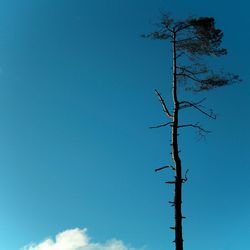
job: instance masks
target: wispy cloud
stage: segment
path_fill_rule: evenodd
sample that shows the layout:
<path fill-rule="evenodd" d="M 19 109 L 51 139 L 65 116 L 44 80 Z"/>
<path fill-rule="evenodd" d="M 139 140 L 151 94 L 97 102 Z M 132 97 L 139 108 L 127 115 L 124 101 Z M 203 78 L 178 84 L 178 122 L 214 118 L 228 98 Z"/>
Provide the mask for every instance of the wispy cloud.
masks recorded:
<path fill-rule="evenodd" d="M 87 229 L 81 229 L 77 228 L 73 229 L 67 230 L 56 235 L 55 239 L 49 238 L 46 239 L 40 243 L 36 244 L 32 243 L 22 248 L 21 250 L 140 250 L 126 245 L 123 241 L 115 239 L 110 240 L 104 243 L 92 242 L 87 233 Z"/>

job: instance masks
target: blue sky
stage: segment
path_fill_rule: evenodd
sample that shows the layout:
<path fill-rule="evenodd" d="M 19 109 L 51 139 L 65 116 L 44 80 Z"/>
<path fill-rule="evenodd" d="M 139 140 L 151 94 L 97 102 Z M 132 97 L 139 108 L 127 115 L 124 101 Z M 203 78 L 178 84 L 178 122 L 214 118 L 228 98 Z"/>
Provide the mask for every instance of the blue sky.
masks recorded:
<path fill-rule="evenodd" d="M 226 69 L 239 74 L 243 80 L 241 84 L 207 92 L 207 106 L 213 108 L 218 114 L 217 121 L 209 121 L 196 112 L 183 113 L 183 119 L 200 122 L 207 128 L 213 131 L 204 142 L 197 142 L 194 130 L 181 131 L 181 155 L 184 167 L 190 169 L 189 181 L 184 188 L 183 212 L 187 219 L 184 223 L 184 237 L 186 250 L 211 250 L 249 250 L 250 220 L 250 208 L 249 129 L 250 88 L 249 83 L 249 2 L 241 0 L 232 2 L 224 1 L 144 0 L 49 0 L 10 0 L 0 0 L 0 200 L 0 249 L 17 250 L 31 242 L 40 242 L 47 237 L 53 237 L 60 232 L 76 228 L 88 228 L 88 235 L 96 242 L 103 245 L 108 239 L 116 238 L 138 249 L 145 246 L 147 250 L 158 250 L 171 249 L 174 236 L 168 227 L 173 225 L 173 212 L 167 203 L 173 196 L 173 189 L 163 184 L 169 176 L 167 172 L 157 175 L 152 170 L 170 162 L 169 131 L 165 129 L 151 130 L 147 128 L 165 120 L 153 91 L 157 87 L 170 102 L 170 93 L 171 55 L 168 45 L 163 42 L 143 39 L 139 36 L 152 30 L 161 10 L 166 10 L 181 18 L 191 15 L 215 17 L 217 24 L 225 33 L 223 45 L 229 50 L 228 56 L 218 61 L 214 65 L 224 65 Z M 199 101 L 200 95 L 189 96 Z"/>

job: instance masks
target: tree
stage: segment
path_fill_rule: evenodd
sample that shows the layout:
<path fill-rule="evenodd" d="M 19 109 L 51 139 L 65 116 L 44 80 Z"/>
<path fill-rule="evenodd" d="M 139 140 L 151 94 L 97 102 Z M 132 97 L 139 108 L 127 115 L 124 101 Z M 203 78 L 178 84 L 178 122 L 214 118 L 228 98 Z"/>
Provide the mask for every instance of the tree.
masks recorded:
<path fill-rule="evenodd" d="M 182 214 L 182 186 L 187 180 L 187 175 L 188 169 L 184 175 L 181 160 L 179 155 L 178 134 L 179 129 L 191 127 L 197 129 L 200 135 L 203 136 L 209 132 L 202 127 L 199 123 L 180 124 L 179 119 L 180 110 L 190 108 L 197 110 L 202 114 L 212 119 L 217 119 L 213 111 L 208 111 L 200 104 L 205 100 L 203 99 L 197 102 L 189 101 L 179 100 L 179 86 L 184 83 L 184 90 L 196 92 L 206 91 L 231 84 L 231 83 L 240 81 L 239 76 L 231 73 L 225 73 L 221 71 L 217 73 L 202 60 L 205 57 L 219 57 L 227 54 L 227 50 L 221 47 L 223 32 L 215 27 L 215 20 L 211 17 L 202 17 L 198 18 L 190 17 L 181 21 L 173 19 L 169 14 L 163 14 L 157 30 L 147 35 L 143 35 L 143 37 L 162 40 L 168 40 L 172 48 L 172 91 L 173 111 L 169 110 L 163 97 L 158 90 L 154 90 L 160 101 L 166 116 L 169 121 L 160 125 L 151 128 L 156 128 L 170 126 L 172 134 L 172 159 L 175 166 L 165 166 L 154 170 L 159 171 L 169 168 L 175 172 L 175 177 L 173 181 L 168 181 L 167 184 L 173 184 L 175 190 L 174 201 L 170 201 L 171 206 L 173 206 L 175 211 L 175 226 L 170 228 L 175 231 L 175 241 L 176 250 L 183 250 L 182 221 L 185 217 Z"/>

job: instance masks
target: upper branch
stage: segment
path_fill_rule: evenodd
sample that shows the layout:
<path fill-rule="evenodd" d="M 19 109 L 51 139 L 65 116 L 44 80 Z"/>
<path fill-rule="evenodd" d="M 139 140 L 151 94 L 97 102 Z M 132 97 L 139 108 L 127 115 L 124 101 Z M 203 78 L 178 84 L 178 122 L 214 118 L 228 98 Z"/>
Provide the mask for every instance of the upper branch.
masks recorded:
<path fill-rule="evenodd" d="M 173 115 L 171 115 L 166 105 L 164 100 L 159 92 L 155 89 L 155 91 L 163 107 L 163 109 L 165 113 L 168 117 L 172 119 L 173 117 Z"/>
<path fill-rule="evenodd" d="M 177 67 L 180 71 L 181 69 L 181 73 L 177 74 L 185 77 L 189 77 L 191 74 L 195 79 L 195 81 L 202 81 L 200 80 L 195 76 L 201 74 L 208 73 L 208 69 L 202 65 L 203 66 L 201 69 L 201 65 L 199 69 L 188 70 L 190 69 L 187 69 L 193 67 L 191 66 L 187 66 Z M 192 80 L 194 80 L 193 78 Z"/>
<path fill-rule="evenodd" d="M 191 24 L 186 24 L 183 22 L 179 22 L 181 23 L 177 24 L 176 28 L 176 32 L 178 32 L 186 29 L 192 26 Z"/>
<path fill-rule="evenodd" d="M 195 76 L 193 73 L 192 76 L 190 74 L 184 73 L 177 73 L 177 77 L 178 76 L 186 77 L 194 81 L 202 84 L 204 82 L 196 77 Z"/>

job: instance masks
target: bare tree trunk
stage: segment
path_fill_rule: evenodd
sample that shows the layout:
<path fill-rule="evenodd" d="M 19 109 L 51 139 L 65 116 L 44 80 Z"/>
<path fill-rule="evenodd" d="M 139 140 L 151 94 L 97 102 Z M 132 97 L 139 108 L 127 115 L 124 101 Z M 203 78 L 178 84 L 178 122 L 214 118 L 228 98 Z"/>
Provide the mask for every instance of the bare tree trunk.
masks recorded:
<path fill-rule="evenodd" d="M 172 132 L 172 157 L 175 164 L 176 173 L 175 180 L 175 195 L 174 199 L 175 217 L 175 238 L 176 250 L 183 250 L 182 224 L 182 172 L 181 161 L 179 156 L 178 141 L 178 122 L 179 104 L 177 94 L 177 76 L 176 72 L 177 68 L 176 69 L 177 64 L 176 47 L 176 32 L 174 32 L 173 37 L 173 87 L 172 91 L 174 107 L 173 121 Z"/>

